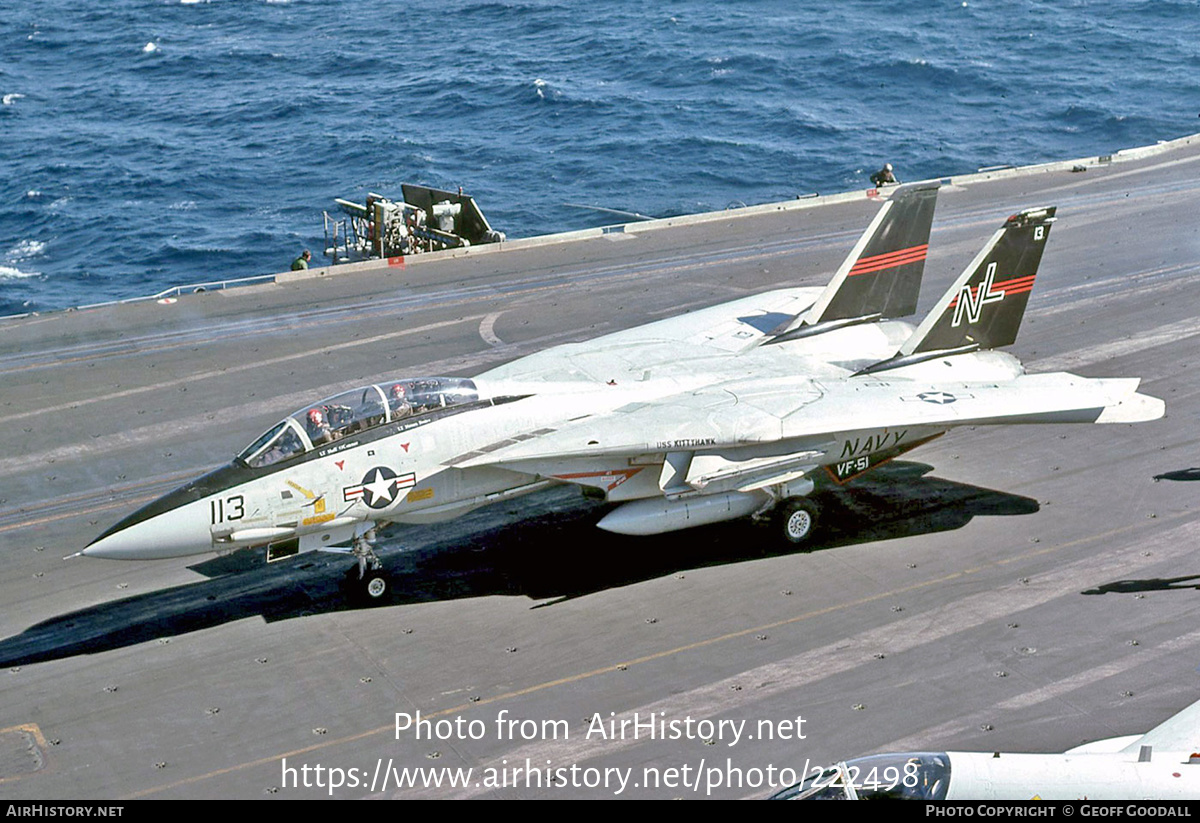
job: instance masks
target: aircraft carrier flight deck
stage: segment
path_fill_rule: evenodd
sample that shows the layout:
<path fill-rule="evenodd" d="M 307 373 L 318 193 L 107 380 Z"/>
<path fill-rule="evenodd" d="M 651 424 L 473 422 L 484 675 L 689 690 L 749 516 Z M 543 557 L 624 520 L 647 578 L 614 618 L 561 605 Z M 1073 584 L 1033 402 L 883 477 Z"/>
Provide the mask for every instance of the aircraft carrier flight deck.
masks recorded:
<path fill-rule="evenodd" d="M 782 286 L 823 286 L 880 206 L 865 192 L 293 274 L 259 285 L 0 320 L 0 795 L 10 799 L 485 797 L 765 797 L 780 774 L 872 752 L 951 749 L 1059 752 L 1088 740 L 1144 731 L 1200 698 L 1200 302 L 1200 136 L 1097 158 L 946 179 L 941 187 L 917 318 L 924 314 L 1010 213 L 1054 205 L 1058 217 L 1014 352 L 1030 371 L 1142 378 L 1141 391 L 1166 400 L 1166 418 L 1136 425 L 1003 426 L 956 430 L 844 486 L 812 551 L 785 550 L 769 530 L 744 520 L 638 539 L 595 529 L 607 506 L 565 486 L 479 510 L 448 525 L 392 528 L 377 547 L 393 585 L 384 602 L 363 608 L 345 595 L 346 556 L 318 553 L 266 565 L 262 551 L 138 563 L 66 557 L 138 507 L 229 459 L 285 414 L 338 391 L 399 376 L 471 375 L 521 356 Z M 429 722 L 397 731 L 397 716 L 416 717 Z"/>

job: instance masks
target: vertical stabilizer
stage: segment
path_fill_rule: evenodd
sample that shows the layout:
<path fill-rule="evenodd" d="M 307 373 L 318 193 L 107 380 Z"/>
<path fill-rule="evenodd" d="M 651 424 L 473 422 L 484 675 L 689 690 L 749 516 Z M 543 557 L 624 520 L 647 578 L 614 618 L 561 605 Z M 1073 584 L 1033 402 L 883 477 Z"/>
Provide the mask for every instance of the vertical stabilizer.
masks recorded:
<path fill-rule="evenodd" d="M 916 310 L 938 190 L 938 183 L 903 186 L 892 195 L 839 268 L 824 292 L 810 310 L 805 320 L 806 325 L 879 313 L 885 317 L 903 317 Z"/>
<path fill-rule="evenodd" d="M 837 270 L 833 278 L 812 306 L 774 329 L 769 343 L 777 343 L 819 331 L 815 326 L 832 327 L 857 320 L 875 320 L 881 317 L 903 317 L 914 312 L 917 305 L 939 182 L 902 186 L 883 206 Z"/>
<path fill-rule="evenodd" d="M 1026 210 L 1010 217 L 947 292 L 900 350 L 900 357 L 929 352 L 969 348 L 991 349 L 1011 344 L 1016 339 L 1055 213 L 1055 207 Z"/>

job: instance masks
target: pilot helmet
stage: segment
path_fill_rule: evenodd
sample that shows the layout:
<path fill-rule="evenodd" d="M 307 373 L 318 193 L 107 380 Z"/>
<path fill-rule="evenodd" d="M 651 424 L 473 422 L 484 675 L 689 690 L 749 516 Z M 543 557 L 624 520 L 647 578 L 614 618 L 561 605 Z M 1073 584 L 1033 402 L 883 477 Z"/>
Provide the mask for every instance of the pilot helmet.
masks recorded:
<path fill-rule="evenodd" d="M 405 396 L 405 390 L 402 384 L 397 383 L 393 385 L 390 391 L 392 398 L 397 399 L 403 399 Z"/>
<path fill-rule="evenodd" d="M 886 171 L 891 172 L 893 169 L 892 164 L 886 162 L 883 168 L 885 172 Z"/>
<path fill-rule="evenodd" d="M 324 424 L 324 416 L 320 409 L 313 408 L 309 411 L 307 416 L 310 423 L 315 426 L 320 426 Z"/>

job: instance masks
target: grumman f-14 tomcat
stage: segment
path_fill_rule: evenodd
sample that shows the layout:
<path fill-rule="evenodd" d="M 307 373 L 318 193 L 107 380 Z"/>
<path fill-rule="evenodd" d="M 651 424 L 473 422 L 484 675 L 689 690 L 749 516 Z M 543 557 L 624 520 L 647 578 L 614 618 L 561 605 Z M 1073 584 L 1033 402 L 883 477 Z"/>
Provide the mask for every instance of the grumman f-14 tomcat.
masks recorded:
<path fill-rule="evenodd" d="M 863 799 L 960 800 L 1182 800 L 1200 797 L 1200 702 L 1195 703 L 1146 733 L 1101 740 L 1075 747 L 1061 754 L 980 752 L 921 752 L 880 754 L 857 758 L 810 771 L 802 781 L 776 794 L 773 799 L 859 800 Z"/>
<path fill-rule="evenodd" d="M 388 586 L 372 544 L 381 526 L 444 522 L 479 507 L 559 484 L 575 484 L 615 505 L 597 524 L 612 533 L 647 536 L 774 511 L 783 538 L 799 546 L 812 538 L 820 490 L 842 484 L 956 426 L 1019 423 L 1117 423 L 1156 419 L 1165 412 L 1162 401 L 1137 393 L 1138 379 L 1088 379 L 1064 373 L 1026 374 L 1018 359 L 1001 351 L 1017 334 L 1054 217 L 1054 207 L 1025 210 L 1008 218 L 918 327 L 893 319 L 915 312 L 937 193 L 936 184 L 900 187 L 884 204 L 826 287 L 775 290 L 584 342 L 557 346 L 475 376 L 399 378 L 346 391 L 301 408 L 255 439 L 230 463 L 147 505 L 104 532 L 81 553 L 100 558 L 156 559 L 266 545 L 268 560 L 319 549 L 341 550 L 356 555 L 363 592 L 381 597 Z"/>

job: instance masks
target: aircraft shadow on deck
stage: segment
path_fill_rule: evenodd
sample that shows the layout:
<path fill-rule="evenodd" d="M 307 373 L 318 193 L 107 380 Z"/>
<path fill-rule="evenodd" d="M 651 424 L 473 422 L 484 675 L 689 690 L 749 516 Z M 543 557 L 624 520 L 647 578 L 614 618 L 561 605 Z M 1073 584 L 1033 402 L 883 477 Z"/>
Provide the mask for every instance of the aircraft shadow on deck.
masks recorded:
<path fill-rule="evenodd" d="M 1167 480 L 1180 482 L 1195 481 L 1200 480 L 1200 468 L 1192 468 L 1170 471 L 1153 476 L 1154 481 Z"/>
<path fill-rule="evenodd" d="M 1200 590 L 1200 574 L 1173 578 L 1152 578 L 1123 580 L 1101 585 L 1081 592 L 1085 595 L 1101 595 L 1111 593 L 1140 593 L 1152 591 L 1193 591 Z"/>
<path fill-rule="evenodd" d="M 576 489 L 563 488 L 480 511 L 449 524 L 398 529 L 384 537 L 377 549 L 390 576 L 390 591 L 373 607 L 497 595 L 524 596 L 545 605 L 686 570 L 959 529 L 976 516 L 1022 515 L 1039 511 L 1036 500 L 929 476 L 932 466 L 895 460 L 867 476 L 822 496 L 821 536 L 803 550 L 782 543 L 774 528 L 742 520 L 651 537 L 627 537 L 596 530 L 594 523 L 609 506 L 581 497 Z M 356 572 L 340 573 L 350 565 L 345 556 L 321 554 L 263 567 L 260 552 L 243 551 L 190 567 L 213 579 L 117 600 L 46 620 L 0 642 L 0 666 L 14 666 L 103 652 L 259 616 L 268 621 L 361 608 L 349 595 Z"/>
<path fill-rule="evenodd" d="M 1153 578 L 1122 580 L 1101 585 L 1081 592 L 1085 595 L 1096 595 L 1130 593 L 1142 593 L 1154 591 L 1200 591 L 1200 574 L 1170 578 Z M 1178 482 L 1200 481 L 1200 468 L 1192 467 L 1162 473 L 1152 476 L 1155 482 L 1166 480 Z"/>

